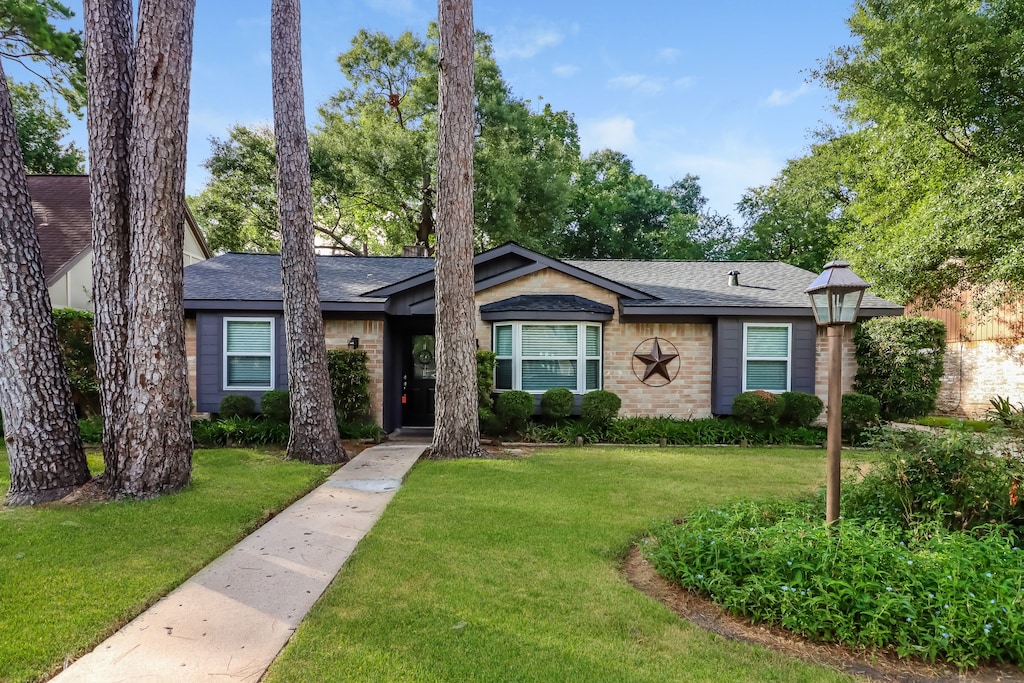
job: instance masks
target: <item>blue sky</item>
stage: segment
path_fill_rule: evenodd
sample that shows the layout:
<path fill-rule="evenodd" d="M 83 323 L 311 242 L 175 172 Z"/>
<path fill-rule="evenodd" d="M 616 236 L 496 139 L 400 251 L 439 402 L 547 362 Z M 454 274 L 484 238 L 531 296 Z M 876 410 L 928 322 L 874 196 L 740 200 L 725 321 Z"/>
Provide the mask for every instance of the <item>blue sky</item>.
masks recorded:
<path fill-rule="evenodd" d="M 807 69 L 850 39 L 844 20 L 851 10 L 847 0 L 735 0 L 718 3 L 687 0 L 624 3 L 595 0 L 591 2 L 475 1 L 475 27 L 492 35 L 499 66 L 516 95 L 574 113 L 585 152 L 610 146 L 631 156 L 637 170 L 663 186 L 690 173 L 697 174 L 712 209 L 733 214 L 743 189 L 768 182 L 789 159 L 806 152 L 810 131 L 833 119 L 832 94 L 807 81 Z M 207 177 L 201 163 L 209 156 L 209 137 L 225 137 L 230 124 L 266 122 L 272 119 L 269 47 L 269 1 L 197 0 L 188 154 L 187 192 L 200 191 Z M 305 0 L 302 4 L 304 78 L 308 125 L 315 123 L 315 107 L 344 85 L 335 61 L 361 27 L 394 35 L 409 29 L 422 35 L 438 9 L 431 0 Z M 75 125 L 74 138 L 85 148 L 84 123 Z M 80 0 L 69 2 L 81 21 Z"/>

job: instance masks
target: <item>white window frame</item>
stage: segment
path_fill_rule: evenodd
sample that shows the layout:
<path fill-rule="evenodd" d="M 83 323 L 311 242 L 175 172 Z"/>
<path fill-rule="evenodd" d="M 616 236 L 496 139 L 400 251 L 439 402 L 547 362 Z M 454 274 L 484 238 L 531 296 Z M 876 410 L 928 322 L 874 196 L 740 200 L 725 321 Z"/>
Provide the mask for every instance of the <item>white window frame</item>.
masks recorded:
<path fill-rule="evenodd" d="M 512 360 L 512 390 L 522 390 L 522 361 L 558 361 L 565 360 L 576 361 L 576 388 L 570 389 L 575 394 L 582 394 L 601 389 L 603 385 L 603 325 L 599 323 L 576 321 L 548 320 L 529 320 L 525 321 L 496 321 L 492 323 L 492 349 L 497 349 L 497 328 L 502 327 L 512 327 L 512 355 L 498 355 L 497 360 Z M 577 351 L 575 356 L 524 356 L 522 352 L 522 332 L 524 326 L 577 326 Z M 598 364 L 598 387 L 591 389 L 586 389 L 586 372 L 587 362 L 596 360 Z M 590 327 L 598 330 L 598 353 L 594 356 L 588 356 L 586 352 L 586 331 Z M 546 390 L 526 390 L 529 394 L 542 395 Z M 507 391 L 511 389 L 495 387 L 496 392 Z M 495 369 L 495 385 L 497 381 L 497 363 Z"/>
<path fill-rule="evenodd" d="M 268 391 L 274 389 L 276 366 L 275 360 L 276 340 L 275 317 L 247 317 L 236 316 L 223 318 L 222 340 L 223 378 L 222 385 L 224 390 L 247 391 Z M 270 352 L 228 352 L 228 327 L 230 322 L 270 322 Z M 269 386 L 256 387 L 252 386 L 233 386 L 228 383 L 228 357 L 270 357 L 270 381 Z"/>
<path fill-rule="evenodd" d="M 787 333 L 786 380 L 786 388 L 782 390 L 764 390 L 773 393 L 781 393 L 791 391 L 792 383 L 792 358 L 793 348 L 792 344 L 793 332 L 792 323 L 751 322 L 743 323 L 742 356 L 742 392 L 753 390 L 748 387 L 748 361 L 781 361 L 783 357 L 748 356 L 747 331 L 751 328 L 787 328 Z"/>

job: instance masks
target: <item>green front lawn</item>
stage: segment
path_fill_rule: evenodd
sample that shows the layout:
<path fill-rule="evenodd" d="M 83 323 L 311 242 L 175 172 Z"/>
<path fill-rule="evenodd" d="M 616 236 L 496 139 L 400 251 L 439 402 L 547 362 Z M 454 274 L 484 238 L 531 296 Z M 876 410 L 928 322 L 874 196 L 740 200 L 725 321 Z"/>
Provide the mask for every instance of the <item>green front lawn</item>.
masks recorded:
<path fill-rule="evenodd" d="M 418 463 L 378 524 L 366 537 L 268 674 L 268 681 L 624 681 L 847 681 L 841 674 L 762 649 L 721 639 L 678 619 L 671 611 L 633 589 L 619 573 L 619 565 L 631 542 L 656 519 L 683 514 L 698 504 L 716 503 L 738 496 L 789 496 L 816 488 L 824 475 L 824 451 L 721 448 L 693 449 L 550 449 L 519 459 Z"/>
<path fill-rule="evenodd" d="M 334 468 L 284 461 L 281 455 L 245 450 L 196 450 L 192 486 L 180 494 L 149 501 L 0 509 L 0 682 L 32 681 L 59 667 L 66 658 L 82 654 L 223 552 L 264 521 L 322 481 Z M 9 474 L 6 452 L 0 449 L 0 497 L 8 490 Z M 91 468 L 102 468 L 100 456 L 90 456 Z"/>

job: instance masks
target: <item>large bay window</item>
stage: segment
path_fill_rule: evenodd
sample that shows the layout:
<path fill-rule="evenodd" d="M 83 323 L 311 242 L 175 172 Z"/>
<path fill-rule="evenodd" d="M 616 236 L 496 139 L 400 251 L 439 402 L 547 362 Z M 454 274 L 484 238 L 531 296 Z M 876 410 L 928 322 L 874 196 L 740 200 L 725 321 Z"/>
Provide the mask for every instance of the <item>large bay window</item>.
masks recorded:
<path fill-rule="evenodd" d="M 791 387 L 792 324 L 744 323 L 743 391 L 763 390 L 778 393 L 789 391 Z"/>
<path fill-rule="evenodd" d="M 233 390 L 251 390 L 260 391 L 273 389 L 274 365 L 274 318 L 224 318 L 224 389 Z"/>
<path fill-rule="evenodd" d="M 567 388 L 577 394 L 601 388 L 601 325 L 589 323 L 563 323 L 513 322 L 493 324 L 493 348 L 496 354 L 495 390 L 519 389 L 533 393 L 541 393 L 552 388 Z"/>

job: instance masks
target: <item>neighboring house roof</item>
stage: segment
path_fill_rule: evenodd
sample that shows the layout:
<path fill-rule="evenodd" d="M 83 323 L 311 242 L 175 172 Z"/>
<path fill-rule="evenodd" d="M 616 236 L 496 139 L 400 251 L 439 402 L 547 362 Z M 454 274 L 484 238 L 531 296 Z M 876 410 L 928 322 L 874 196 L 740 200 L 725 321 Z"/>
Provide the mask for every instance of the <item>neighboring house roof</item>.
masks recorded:
<path fill-rule="evenodd" d="M 47 286 L 51 286 L 81 260 L 91 253 L 91 213 L 89 179 L 88 175 L 28 175 L 28 184 Z M 212 254 L 191 213 L 186 206 L 186 221 L 192 229 L 206 257 L 210 258 Z"/>
<path fill-rule="evenodd" d="M 655 317 L 737 315 L 812 316 L 809 300 L 804 291 L 817 274 L 781 262 L 617 261 L 558 260 L 538 254 L 511 242 L 474 257 L 477 292 L 549 267 L 619 295 L 621 314 L 625 317 Z M 317 266 L 323 310 L 433 313 L 433 258 L 317 256 Z M 280 310 L 282 297 L 279 255 L 230 253 L 185 268 L 185 297 L 187 309 L 251 309 Z M 610 307 L 575 295 L 522 295 L 483 306 L 481 312 L 496 320 L 502 312 L 525 311 L 536 313 L 571 311 L 603 316 L 611 313 Z M 903 307 L 867 293 L 862 306 L 862 316 L 901 315 Z M 739 271 L 739 285 L 729 285 L 729 271 Z M 404 296 L 407 300 L 401 309 L 394 304 Z"/>

